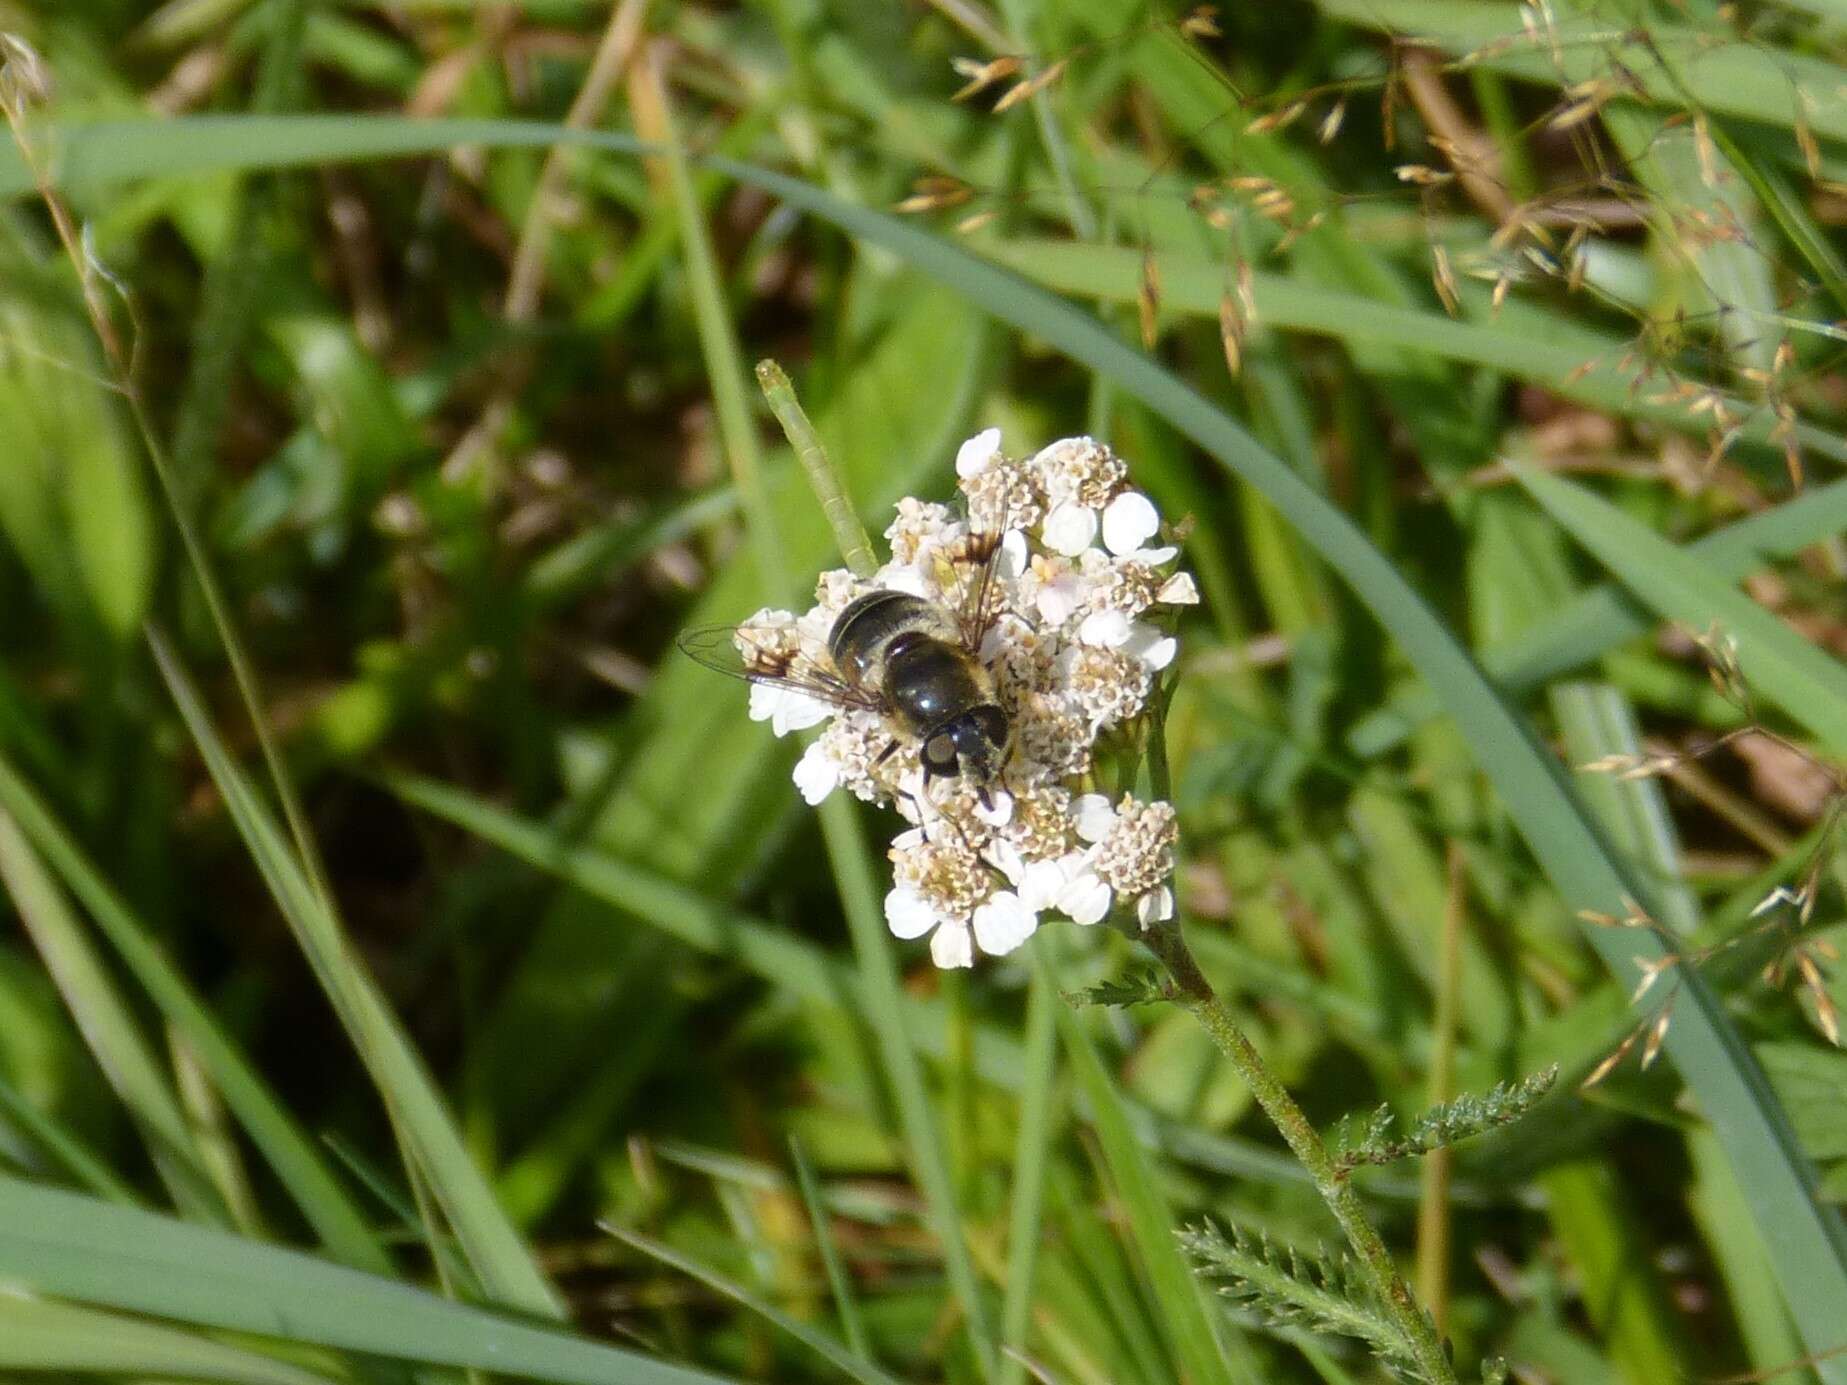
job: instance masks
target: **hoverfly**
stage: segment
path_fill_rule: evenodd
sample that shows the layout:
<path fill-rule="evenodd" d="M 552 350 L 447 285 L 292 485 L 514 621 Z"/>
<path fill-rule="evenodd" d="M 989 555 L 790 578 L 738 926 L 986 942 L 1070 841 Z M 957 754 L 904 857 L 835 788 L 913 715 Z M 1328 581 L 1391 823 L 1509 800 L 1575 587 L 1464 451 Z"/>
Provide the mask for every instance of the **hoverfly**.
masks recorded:
<path fill-rule="evenodd" d="M 746 681 L 790 689 L 836 707 L 870 710 L 882 716 L 895 734 L 878 759 L 881 764 L 908 742 L 916 745 L 926 794 L 932 779 L 965 776 L 985 806 L 1011 748 L 1012 720 L 980 651 L 1001 610 L 995 572 L 1002 558 L 1006 529 L 1004 516 L 999 530 L 967 533 L 942 556 L 958 573 L 956 609 L 905 591 L 878 588 L 858 595 L 836 616 L 826 640 L 826 659 L 762 648 L 733 626 L 704 626 L 684 632 L 677 643 L 686 654 L 708 667 Z"/>

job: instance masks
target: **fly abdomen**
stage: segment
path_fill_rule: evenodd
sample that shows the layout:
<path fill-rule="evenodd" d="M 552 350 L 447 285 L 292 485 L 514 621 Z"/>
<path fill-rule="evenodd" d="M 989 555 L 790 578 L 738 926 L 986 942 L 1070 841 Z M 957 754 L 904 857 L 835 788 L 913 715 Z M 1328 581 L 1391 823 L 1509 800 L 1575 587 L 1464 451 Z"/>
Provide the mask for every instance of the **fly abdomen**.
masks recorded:
<path fill-rule="evenodd" d="M 930 635 L 906 631 L 889 640 L 884 659 L 885 692 L 896 709 L 918 735 L 927 734 L 948 719 L 993 699 L 992 692 L 980 675 L 980 665 L 964 651 Z"/>
<path fill-rule="evenodd" d="M 895 637 L 911 631 L 934 632 L 942 620 L 938 608 L 922 598 L 901 591 L 879 590 L 862 594 L 847 605 L 837 617 L 829 635 L 829 654 L 840 676 L 857 685 L 876 687 L 887 650 Z"/>

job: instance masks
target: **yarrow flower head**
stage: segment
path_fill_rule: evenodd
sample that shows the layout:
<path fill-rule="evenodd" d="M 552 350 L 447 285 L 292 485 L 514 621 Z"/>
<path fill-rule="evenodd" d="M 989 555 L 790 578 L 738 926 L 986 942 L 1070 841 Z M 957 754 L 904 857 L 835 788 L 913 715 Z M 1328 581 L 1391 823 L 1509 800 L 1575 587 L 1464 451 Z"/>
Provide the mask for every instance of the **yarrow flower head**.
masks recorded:
<path fill-rule="evenodd" d="M 821 725 L 792 776 L 805 801 L 815 805 L 837 789 L 898 810 L 912 825 L 891 843 L 894 885 L 884 901 L 888 925 L 900 939 L 928 937 L 938 966 L 969 967 L 977 954 L 1002 955 L 1020 947 L 1048 913 L 1094 925 L 1119 907 L 1145 926 L 1171 917 L 1176 822 L 1172 805 L 1085 792 L 1099 735 L 1140 715 L 1178 648 L 1165 611 L 1200 600 L 1191 575 L 1174 570 L 1177 548 L 1158 544 L 1160 516 L 1149 498 L 1129 487 L 1127 466 L 1106 446 L 1086 436 L 1061 440 L 1020 461 L 1003 455 L 998 428 L 965 441 L 955 461 L 962 508 L 905 498 L 886 533 L 892 560 L 866 579 L 841 569 L 822 574 L 808 613 L 764 610 L 739 627 L 734 638 L 748 665 L 772 669 L 800 662 L 845 678 L 828 656 L 829 636 L 844 608 L 870 591 L 903 591 L 951 612 L 971 609 L 971 584 L 984 583 L 982 638 L 974 654 L 988 670 L 1011 733 L 1007 754 L 990 783 L 974 784 L 969 775 L 925 774 L 918 746 L 883 708 L 816 696 L 789 682 L 761 681 L 752 686 L 750 715 L 780 734 Z"/>

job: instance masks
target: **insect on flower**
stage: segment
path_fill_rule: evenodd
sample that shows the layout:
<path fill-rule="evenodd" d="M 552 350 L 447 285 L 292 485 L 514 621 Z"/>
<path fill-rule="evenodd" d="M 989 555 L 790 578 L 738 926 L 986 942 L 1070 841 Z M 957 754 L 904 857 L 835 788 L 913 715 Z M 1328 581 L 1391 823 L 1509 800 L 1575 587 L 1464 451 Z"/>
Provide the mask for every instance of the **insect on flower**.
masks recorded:
<path fill-rule="evenodd" d="M 780 734 L 825 725 L 795 766 L 794 782 L 810 804 L 841 787 L 865 801 L 892 806 L 912 824 L 890 846 L 895 884 L 885 900 L 888 924 L 900 938 L 930 935 L 933 958 L 942 966 L 971 966 L 976 950 L 998 956 L 1021 945 L 1047 910 L 1093 924 L 1121 905 L 1144 924 L 1170 916 L 1175 822 L 1172 806 L 1088 792 L 1097 736 L 1140 715 L 1178 643 L 1154 618 L 1159 609 L 1198 602 L 1192 577 L 1172 570 L 1176 548 L 1147 545 L 1159 535 L 1160 517 L 1148 498 L 1128 487 L 1126 465 L 1107 447 L 1089 438 L 1062 439 L 1023 461 L 1006 458 L 992 428 L 963 444 L 956 460 L 961 507 L 905 498 L 887 532 L 892 560 L 866 579 L 841 569 L 822 574 L 809 612 L 763 609 L 740 626 L 699 628 L 682 637 L 682 648 L 700 662 L 751 682 L 750 714 Z"/>

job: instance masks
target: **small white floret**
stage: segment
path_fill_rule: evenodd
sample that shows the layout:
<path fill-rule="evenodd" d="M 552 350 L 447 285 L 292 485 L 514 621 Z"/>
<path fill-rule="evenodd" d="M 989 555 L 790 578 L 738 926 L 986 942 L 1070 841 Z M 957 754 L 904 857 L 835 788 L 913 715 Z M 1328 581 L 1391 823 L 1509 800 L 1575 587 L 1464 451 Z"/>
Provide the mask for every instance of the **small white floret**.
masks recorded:
<path fill-rule="evenodd" d="M 888 892 L 884 902 L 885 914 L 890 931 L 899 939 L 910 940 L 923 936 L 943 921 L 937 910 L 919 890 L 910 885 L 898 885 Z"/>
<path fill-rule="evenodd" d="M 840 783 L 840 768 L 838 762 L 826 750 L 824 741 L 817 740 L 807 747 L 794 769 L 792 777 L 804 801 L 812 806 L 819 805 Z"/>
<path fill-rule="evenodd" d="M 793 730 L 807 729 L 827 719 L 834 710 L 831 706 L 797 690 L 772 684 L 752 683 L 749 699 L 749 717 L 756 721 L 769 721 L 774 734 L 780 738 Z"/>
<path fill-rule="evenodd" d="M 1127 490 L 1110 501 L 1102 516 L 1102 529 L 1105 545 L 1111 553 L 1120 556 L 1134 553 L 1159 530 L 1159 516 L 1152 502 L 1142 493 Z"/>
<path fill-rule="evenodd" d="M 1030 563 L 1030 550 L 1024 531 L 1010 528 L 1003 536 L 999 545 L 999 553 L 995 563 L 995 568 L 999 576 L 1008 580 L 1017 579 L 1026 571 Z"/>
<path fill-rule="evenodd" d="M 1156 594 L 1156 600 L 1161 603 L 1172 605 L 1191 605 L 1200 603 L 1200 595 L 1194 579 L 1190 573 L 1178 572 L 1169 577 Z"/>
<path fill-rule="evenodd" d="M 1085 841 L 1095 843 L 1105 839 L 1115 825 L 1116 813 L 1110 801 L 1105 795 L 1093 793 L 1080 796 L 1072 805 L 1072 814 L 1077 834 Z"/>
<path fill-rule="evenodd" d="M 1141 896 L 1136 902 L 1136 912 L 1139 923 L 1145 929 L 1155 922 L 1167 921 L 1174 916 L 1174 897 L 1170 888 L 1162 886 Z"/>
<path fill-rule="evenodd" d="M 1065 858 L 1035 860 L 1027 865 L 1016 883 L 1019 896 L 1025 905 L 1036 912 L 1053 907 L 1073 876 L 1073 868 L 1066 862 L 1075 863 L 1081 861 L 1081 856 L 1074 852 Z"/>
<path fill-rule="evenodd" d="M 1110 887 L 1094 873 L 1086 870 L 1066 885 L 1057 899 L 1057 907 L 1074 922 L 1083 925 L 1092 925 L 1101 921 L 1109 913 L 1112 897 Z"/>
<path fill-rule="evenodd" d="M 1175 658 L 1178 648 L 1178 641 L 1155 626 L 1142 622 L 1134 622 L 1120 646 L 1124 652 L 1140 659 L 1147 668 L 1157 671 L 1166 668 Z"/>
<path fill-rule="evenodd" d="M 1130 639 L 1133 627 L 1130 617 L 1124 612 L 1112 608 L 1090 613 L 1079 626 L 1078 639 L 1083 644 L 1108 648 L 1120 648 Z"/>
<path fill-rule="evenodd" d="M 1012 820 L 1014 805 L 1013 796 L 1005 790 L 996 788 L 990 792 L 991 806 L 985 806 L 978 802 L 973 806 L 973 814 L 981 822 L 992 827 L 1002 827 Z"/>
<path fill-rule="evenodd" d="M 972 920 L 975 939 L 982 951 L 990 955 L 1004 955 L 1016 949 L 1032 935 L 1037 926 L 1037 917 L 1012 890 L 1000 890 L 991 895 L 988 900 L 975 909 Z"/>
<path fill-rule="evenodd" d="M 931 950 L 933 961 L 941 969 L 970 968 L 974 963 L 973 937 L 968 926 L 959 922 L 944 922 L 931 937 Z"/>
<path fill-rule="evenodd" d="M 1083 580 L 1075 569 L 1064 567 L 1048 578 L 1042 576 L 1034 598 L 1034 605 L 1042 621 L 1049 627 L 1061 627 L 1072 618 L 1082 601 L 1084 588 Z"/>
<path fill-rule="evenodd" d="M 997 427 L 992 427 L 977 434 L 961 444 L 956 457 L 955 468 L 958 477 L 966 479 L 981 474 L 991 467 L 1000 454 L 1001 430 Z"/>
<path fill-rule="evenodd" d="M 1098 516 L 1095 512 L 1074 501 L 1066 501 L 1056 506 L 1045 518 L 1042 529 L 1042 536 L 1045 546 L 1053 551 L 1068 557 L 1075 557 L 1090 547 L 1098 531 Z"/>
<path fill-rule="evenodd" d="M 869 587 L 875 590 L 892 590 L 928 599 L 935 599 L 935 594 L 924 574 L 918 567 L 908 564 L 890 563 L 876 572 L 870 580 Z"/>

